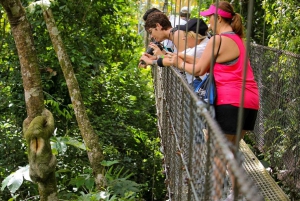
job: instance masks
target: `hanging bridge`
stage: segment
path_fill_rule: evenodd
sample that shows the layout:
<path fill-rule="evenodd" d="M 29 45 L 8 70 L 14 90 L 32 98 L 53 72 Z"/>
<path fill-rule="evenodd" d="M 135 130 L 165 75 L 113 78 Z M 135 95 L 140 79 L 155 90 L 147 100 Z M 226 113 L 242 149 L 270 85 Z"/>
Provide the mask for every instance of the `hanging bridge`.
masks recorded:
<path fill-rule="evenodd" d="M 239 194 L 239 200 L 268 200 L 273 201 L 290 200 L 244 141 L 240 142 L 240 149 L 234 154 L 229 150 L 231 149 L 217 123 L 210 114 L 209 109 L 196 95 L 187 83 L 183 75 L 173 68 L 152 67 L 154 81 L 159 132 L 161 140 L 162 151 L 164 155 L 163 165 L 166 175 L 166 183 L 170 200 L 220 200 L 225 199 L 232 188 L 232 183 L 229 175 L 232 174 L 237 183 L 236 187 Z M 252 44 L 251 49 L 251 60 L 261 95 L 261 104 L 255 129 L 253 133 L 247 133 L 256 145 L 257 149 L 264 153 L 269 154 L 271 159 L 270 167 L 277 167 L 279 177 L 291 188 L 298 192 L 300 179 L 299 168 L 299 126 L 298 122 L 291 123 L 299 120 L 300 94 L 298 87 L 300 77 L 298 67 L 300 63 L 300 56 L 270 48 Z M 276 155 L 281 149 L 286 149 L 280 157 Z M 290 72 L 281 72 L 288 67 Z M 218 172 L 217 176 L 214 171 Z"/>
<path fill-rule="evenodd" d="M 247 134 L 247 139 L 254 146 L 250 147 L 242 140 L 238 146 L 229 145 L 215 120 L 210 113 L 210 108 L 198 98 L 186 81 L 183 75 L 175 68 L 163 68 L 155 66 L 152 69 L 154 84 L 158 122 L 158 131 L 161 141 L 161 150 L 164 156 L 163 166 L 166 177 L 165 183 L 168 191 L 167 199 L 176 201 L 183 200 L 225 200 L 229 193 L 234 189 L 234 200 L 262 201 L 260 200 L 281 201 L 291 200 L 283 188 L 288 188 L 291 194 L 299 192 L 300 188 L 300 136 L 299 132 L 300 102 L 300 92 L 299 88 L 300 78 L 300 55 L 255 44 L 251 44 L 249 52 L 251 62 L 260 93 L 260 108 L 254 131 Z"/>

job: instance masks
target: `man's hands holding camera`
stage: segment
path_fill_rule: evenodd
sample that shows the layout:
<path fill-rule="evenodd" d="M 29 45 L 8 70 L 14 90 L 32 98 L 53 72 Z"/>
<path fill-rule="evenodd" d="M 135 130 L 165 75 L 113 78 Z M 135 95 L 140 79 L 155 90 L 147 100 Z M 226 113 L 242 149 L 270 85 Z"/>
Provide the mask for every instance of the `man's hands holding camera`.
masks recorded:
<path fill-rule="evenodd" d="M 146 51 L 146 53 L 144 53 L 140 59 L 140 61 L 138 67 L 142 68 L 146 68 L 148 65 L 152 65 L 154 61 L 158 59 L 157 55 L 164 55 L 166 52 L 163 48 L 162 44 L 158 42 L 151 42 L 148 47 Z"/>
<path fill-rule="evenodd" d="M 145 52 L 151 55 L 164 55 L 166 53 L 164 49 L 163 48 L 162 44 L 158 42 L 151 42 L 148 47 L 147 51 Z"/>
<path fill-rule="evenodd" d="M 152 65 L 154 60 L 158 59 L 157 58 L 157 56 L 154 56 L 147 53 L 144 53 L 140 59 L 140 61 L 138 67 L 142 68 L 146 68 L 148 65 Z"/>

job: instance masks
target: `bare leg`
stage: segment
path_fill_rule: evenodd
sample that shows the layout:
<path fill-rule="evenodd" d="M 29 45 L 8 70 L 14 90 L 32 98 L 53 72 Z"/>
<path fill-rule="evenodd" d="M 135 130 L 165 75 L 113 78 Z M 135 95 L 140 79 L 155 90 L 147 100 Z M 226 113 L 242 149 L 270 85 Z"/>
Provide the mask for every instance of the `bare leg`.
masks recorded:
<path fill-rule="evenodd" d="M 230 141 L 232 144 L 236 144 L 235 143 L 237 137 L 238 136 L 234 135 L 225 134 L 225 136 L 229 142 Z M 243 139 L 247 131 L 246 130 L 242 130 L 241 135 L 240 137 L 242 138 L 238 140 L 240 140 Z"/>
<path fill-rule="evenodd" d="M 215 180 L 216 178 L 216 184 L 215 189 L 216 193 L 214 197 L 213 198 L 214 201 L 218 201 L 221 199 L 222 195 L 222 190 L 223 192 L 222 186 L 224 181 L 222 175 L 224 175 L 226 170 L 224 167 L 224 165 L 221 160 L 218 156 L 215 156 L 214 159 L 213 169 Z M 236 140 L 236 135 L 233 135 L 225 134 L 226 139 L 231 143 L 234 145 Z M 228 169 L 228 173 L 229 173 L 232 184 L 232 188 L 234 189 L 234 178 L 232 174 L 230 169 Z M 203 129 L 205 140 L 208 141 L 208 133 L 206 129 Z M 240 138 L 243 139 L 247 131 L 243 129 Z M 232 148 L 231 151 L 233 151 Z M 228 200 L 230 200 L 229 198 Z"/>
<path fill-rule="evenodd" d="M 237 136 L 235 135 L 231 135 L 225 134 L 226 137 L 228 141 L 232 143 L 234 145 L 235 145 Z M 229 168 L 228 170 L 232 184 L 232 189 L 234 189 L 235 183 L 233 175 L 232 176 L 231 171 Z M 244 138 L 245 135 L 247 131 L 246 130 L 242 130 L 241 135 L 239 141 Z M 225 200 L 234 200 L 232 198 L 228 199 Z M 233 151 L 232 148 L 231 151 Z"/>

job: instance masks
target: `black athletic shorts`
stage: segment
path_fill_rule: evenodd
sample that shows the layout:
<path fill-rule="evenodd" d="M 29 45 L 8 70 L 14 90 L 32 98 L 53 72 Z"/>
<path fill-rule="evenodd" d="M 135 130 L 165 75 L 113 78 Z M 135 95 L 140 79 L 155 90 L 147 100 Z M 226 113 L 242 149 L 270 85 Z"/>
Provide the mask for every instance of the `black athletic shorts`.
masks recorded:
<path fill-rule="evenodd" d="M 236 135 L 238 120 L 239 107 L 233 106 L 228 104 L 226 105 L 219 105 L 215 106 L 215 109 L 216 119 L 224 134 L 227 134 Z M 253 130 L 254 128 L 258 110 L 244 108 L 243 117 L 243 121 L 242 130 Z"/>

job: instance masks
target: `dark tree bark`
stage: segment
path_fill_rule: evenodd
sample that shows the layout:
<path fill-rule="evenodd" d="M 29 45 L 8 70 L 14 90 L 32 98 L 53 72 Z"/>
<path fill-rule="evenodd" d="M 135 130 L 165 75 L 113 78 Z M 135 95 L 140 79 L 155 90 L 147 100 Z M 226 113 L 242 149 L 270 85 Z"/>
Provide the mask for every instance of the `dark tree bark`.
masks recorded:
<path fill-rule="evenodd" d="M 52 12 L 50 8 L 49 8 L 45 10 L 44 9 L 43 14 L 52 42 L 66 81 L 69 93 L 75 113 L 79 128 L 87 149 L 88 156 L 91 166 L 92 167 L 96 185 L 99 190 L 106 185 L 106 182 L 104 174 L 104 168 L 101 164 L 101 162 L 104 158 L 99 142 L 99 139 L 97 135 L 94 131 L 88 117 L 81 95 L 79 86 L 70 60 L 62 40 L 60 36 L 59 31 L 56 25 Z"/>
<path fill-rule="evenodd" d="M 23 84 L 24 88 L 27 117 L 23 123 L 23 132 L 28 145 L 28 156 L 30 168 L 30 176 L 32 180 L 38 184 L 39 192 L 41 201 L 57 201 L 57 190 L 55 174 L 56 159 L 51 150 L 50 139 L 54 129 L 54 122 L 52 114 L 44 108 L 44 101 L 41 78 L 38 65 L 37 55 L 35 49 L 31 30 L 31 26 L 26 17 L 26 13 L 19 0 L 0 0 L 1 5 L 2 5 L 7 13 L 8 18 L 16 45 L 20 62 Z"/>

